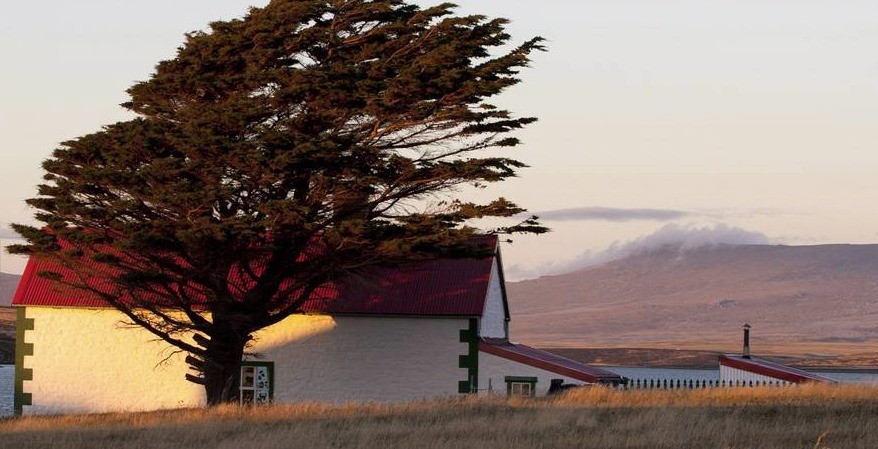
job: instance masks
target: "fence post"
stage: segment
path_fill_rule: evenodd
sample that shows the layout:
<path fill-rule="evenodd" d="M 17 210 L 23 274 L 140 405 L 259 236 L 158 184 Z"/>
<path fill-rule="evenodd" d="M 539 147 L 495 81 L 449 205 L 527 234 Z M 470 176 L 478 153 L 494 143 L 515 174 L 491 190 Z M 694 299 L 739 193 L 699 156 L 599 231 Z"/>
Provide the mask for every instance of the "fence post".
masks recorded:
<path fill-rule="evenodd" d="M 737 379 L 733 380 L 719 379 L 678 379 L 632 378 L 627 383 L 617 385 L 617 389 L 623 390 L 644 389 L 663 389 L 667 390 L 676 389 L 695 389 L 718 388 L 748 388 L 771 387 L 780 387 L 793 386 L 796 384 L 778 379 L 762 380 L 747 380 Z"/>

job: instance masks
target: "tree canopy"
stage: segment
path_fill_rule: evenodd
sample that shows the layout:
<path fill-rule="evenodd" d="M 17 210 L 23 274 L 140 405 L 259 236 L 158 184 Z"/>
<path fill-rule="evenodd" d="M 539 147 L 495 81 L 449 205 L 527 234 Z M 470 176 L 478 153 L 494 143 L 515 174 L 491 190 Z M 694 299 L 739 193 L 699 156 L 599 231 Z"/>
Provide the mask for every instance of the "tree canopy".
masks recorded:
<path fill-rule="evenodd" d="M 149 79 L 131 86 L 126 107 L 138 117 L 63 143 L 42 166 L 46 172 L 37 197 L 27 201 L 44 227 L 14 226 L 28 241 L 12 251 L 52 258 L 76 271 L 99 265 L 109 289 L 96 289 L 86 281 L 68 283 L 99 296 L 158 337 L 188 353 L 187 361 L 198 374 L 189 379 L 205 385 L 209 404 L 233 399 L 233 379 L 253 333 L 290 316 L 317 287 L 378 265 L 391 265 L 426 257 L 474 255 L 468 241 L 475 233 L 545 232 L 533 217 L 511 227 L 481 231 L 470 224 L 474 218 L 517 216 L 525 210 L 502 198 L 480 204 L 453 199 L 456 187 L 481 186 L 513 177 L 525 165 L 511 158 L 477 156 L 481 150 L 514 147 L 520 143 L 511 133 L 535 121 L 491 105 L 488 100 L 520 81 L 518 71 L 528 65 L 531 53 L 543 49 L 540 37 L 510 48 L 505 19 L 455 15 L 452 3 L 424 8 L 398 0 L 275 0 L 239 19 L 211 23 L 208 30 L 190 33 L 174 59 L 160 62 Z"/>

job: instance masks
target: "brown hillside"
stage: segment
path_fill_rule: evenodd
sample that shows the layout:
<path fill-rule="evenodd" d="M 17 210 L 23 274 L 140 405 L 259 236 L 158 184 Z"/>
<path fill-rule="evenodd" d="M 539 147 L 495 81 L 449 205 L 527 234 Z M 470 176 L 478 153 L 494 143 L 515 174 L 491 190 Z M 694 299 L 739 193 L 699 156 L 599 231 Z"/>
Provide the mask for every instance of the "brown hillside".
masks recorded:
<path fill-rule="evenodd" d="M 0 307 L 4 307 L 10 305 L 19 282 L 22 276 L 3 273 L 0 273 Z"/>
<path fill-rule="evenodd" d="M 15 313 L 14 309 L 5 307 L 0 307 L 0 364 L 14 364 L 15 325 Z"/>
<path fill-rule="evenodd" d="M 513 339 L 547 347 L 576 347 L 681 348 L 720 351 L 738 351 L 741 327 L 744 322 L 753 325 L 753 353 L 832 355 L 844 354 L 874 360 L 878 352 L 878 245 L 765 246 L 746 245 L 705 248 L 683 252 L 667 249 L 637 255 L 572 273 L 508 284 L 512 314 Z"/>

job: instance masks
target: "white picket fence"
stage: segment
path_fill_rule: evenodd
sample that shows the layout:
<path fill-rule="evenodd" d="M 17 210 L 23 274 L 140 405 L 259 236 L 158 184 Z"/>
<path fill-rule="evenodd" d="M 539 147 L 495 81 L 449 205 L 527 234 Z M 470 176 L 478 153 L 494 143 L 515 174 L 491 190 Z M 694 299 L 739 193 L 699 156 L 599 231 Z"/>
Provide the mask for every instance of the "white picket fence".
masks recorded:
<path fill-rule="evenodd" d="M 733 381 L 702 379 L 653 379 L 637 378 L 628 380 L 627 384 L 620 384 L 617 388 L 624 389 L 695 389 L 718 388 L 743 388 L 766 387 L 781 387 L 793 385 L 793 383 L 781 381 L 749 381 L 737 380 Z"/>

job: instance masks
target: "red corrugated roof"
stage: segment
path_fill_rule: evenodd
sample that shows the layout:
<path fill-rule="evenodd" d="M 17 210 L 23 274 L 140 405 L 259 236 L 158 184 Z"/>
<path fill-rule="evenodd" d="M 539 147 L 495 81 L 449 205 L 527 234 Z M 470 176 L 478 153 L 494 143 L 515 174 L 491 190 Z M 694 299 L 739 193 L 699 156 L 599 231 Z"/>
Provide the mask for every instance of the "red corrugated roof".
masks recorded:
<path fill-rule="evenodd" d="M 826 377 L 799 369 L 787 366 L 761 359 L 753 358 L 745 358 L 741 356 L 737 356 L 721 355 L 719 361 L 720 365 L 722 365 L 765 376 L 793 383 L 812 382 L 834 382 L 833 380 Z"/>
<path fill-rule="evenodd" d="M 301 308 L 302 313 L 328 314 L 433 316 L 482 316 L 495 257 L 480 259 L 444 259 L 414 263 L 402 267 L 375 269 L 370 275 L 361 277 L 360 281 L 349 285 L 329 284 L 318 289 Z M 74 279 L 74 273 L 48 261 L 32 258 L 28 263 L 12 304 L 18 306 L 91 307 L 109 307 L 104 301 L 93 295 L 61 285 L 37 274 L 43 271 L 53 271 L 61 274 L 63 279 Z M 497 241 L 496 236 L 484 240 L 496 247 Z M 102 285 L 98 278 L 93 284 Z"/>
<path fill-rule="evenodd" d="M 589 383 L 619 383 L 624 381 L 623 377 L 610 371 L 589 366 L 582 363 L 524 345 L 507 342 L 493 342 L 482 339 L 479 343 L 479 350 L 483 352 L 538 368 Z"/>

